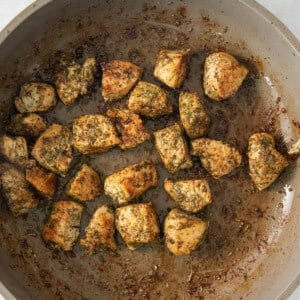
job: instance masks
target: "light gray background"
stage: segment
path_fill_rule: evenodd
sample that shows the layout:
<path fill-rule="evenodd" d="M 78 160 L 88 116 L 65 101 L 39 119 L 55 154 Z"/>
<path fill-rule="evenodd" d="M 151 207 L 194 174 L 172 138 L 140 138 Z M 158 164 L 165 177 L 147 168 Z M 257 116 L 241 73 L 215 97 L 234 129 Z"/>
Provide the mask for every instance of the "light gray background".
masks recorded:
<path fill-rule="evenodd" d="M 256 0 L 268 9 L 284 23 L 295 35 L 300 40 L 300 0 Z M 34 2 L 33 0 L 0 0 L 0 30 L 2 30 L 7 24 L 13 18 L 28 5 Z M 293 294 L 288 300 L 300 300 L 300 286 Z M 0 300 L 4 300 L 4 299 L 0 294 Z"/>

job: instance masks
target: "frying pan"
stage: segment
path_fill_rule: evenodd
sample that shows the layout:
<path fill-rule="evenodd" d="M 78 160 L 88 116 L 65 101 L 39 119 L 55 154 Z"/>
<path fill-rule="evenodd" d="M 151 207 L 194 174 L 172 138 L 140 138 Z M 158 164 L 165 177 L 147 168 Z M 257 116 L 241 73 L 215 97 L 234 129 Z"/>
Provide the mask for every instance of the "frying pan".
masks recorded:
<path fill-rule="evenodd" d="M 80 61 L 86 56 L 94 55 L 98 63 L 112 59 L 127 59 L 143 67 L 145 71 L 144 79 L 159 84 L 151 75 L 156 55 L 161 48 L 191 48 L 190 71 L 182 89 L 199 92 L 212 119 L 212 124 L 208 136 L 223 140 L 237 147 L 242 153 L 246 153 L 248 136 L 257 131 L 269 131 L 276 137 L 277 147 L 284 153 L 299 136 L 300 105 L 299 94 L 300 46 L 290 32 L 273 16 L 253 1 L 218 0 L 180 1 L 62 0 L 58 1 L 40 0 L 31 5 L 4 29 L 0 35 L 0 128 L 3 133 L 8 116 L 14 112 L 13 99 L 22 84 L 28 81 L 52 82 L 57 59 L 62 51 Z M 213 203 L 199 215 L 210 222 L 209 232 L 203 245 L 189 257 L 173 257 L 161 243 L 133 251 L 128 250 L 118 236 L 119 250 L 115 253 L 101 253 L 88 258 L 77 244 L 72 252 L 53 251 L 46 246 L 40 235 L 42 227 L 51 207 L 51 201 L 43 201 L 39 208 L 20 218 L 13 218 L 3 199 L 0 212 L 0 267 L 1 291 L 7 298 L 30 299 L 264 299 L 285 298 L 296 282 L 300 267 L 300 211 L 299 162 L 295 161 L 267 191 L 257 192 L 249 179 L 246 163 L 233 174 L 219 180 L 212 180 L 197 161 L 193 169 L 176 174 L 175 178 L 207 177 L 212 189 Z M 161 188 L 163 179 L 169 176 L 161 165 L 152 140 L 126 152 L 115 149 L 101 155 L 83 157 L 76 153 L 71 175 L 81 162 L 87 162 L 99 172 L 102 178 L 131 163 L 150 158 L 157 166 L 160 178 L 159 187 L 149 191 L 139 198 L 138 202 L 152 201 L 157 209 L 161 223 L 168 210 L 174 205 Z M 202 93 L 203 60 L 211 51 L 225 50 L 237 57 L 250 68 L 251 73 L 235 97 L 220 103 L 210 101 Z M 74 117 L 87 113 L 103 113 L 106 108 L 101 97 L 100 72 L 98 72 L 96 82 L 89 94 L 83 97 L 73 106 L 67 108 L 61 103 L 45 115 L 49 123 L 55 122 L 70 125 Z M 83 230 L 96 207 L 111 200 L 103 196 L 86 206 L 81 230 Z M 144 121 L 148 130 L 155 130 L 166 126 L 179 116 L 175 113 L 172 117 Z M 166 89 L 177 111 L 178 92 Z M 67 198 L 60 189 L 54 200 Z M 64 185 L 67 179 L 60 179 L 60 186 Z M 122 105 L 125 100 L 113 105 Z M 31 147 L 34 141 L 27 141 Z"/>

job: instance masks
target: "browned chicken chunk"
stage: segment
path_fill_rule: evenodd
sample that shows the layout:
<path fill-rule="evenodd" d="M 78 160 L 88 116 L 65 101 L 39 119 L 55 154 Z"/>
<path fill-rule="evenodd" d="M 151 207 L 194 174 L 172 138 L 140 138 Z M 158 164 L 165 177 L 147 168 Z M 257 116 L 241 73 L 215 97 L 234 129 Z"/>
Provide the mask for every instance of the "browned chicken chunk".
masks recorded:
<path fill-rule="evenodd" d="M 190 50 L 189 49 L 185 50 L 161 50 L 157 58 L 155 67 L 154 72 L 154 76 L 162 82 L 168 86 L 174 89 L 179 88 L 182 84 L 186 76 L 187 70 L 187 64 L 189 56 Z"/>
<path fill-rule="evenodd" d="M 164 227 L 165 243 L 167 247 L 173 254 L 177 256 L 184 255 L 189 255 L 192 251 L 196 250 L 203 241 L 205 236 L 206 231 L 208 227 L 208 223 L 194 216 L 188 214 L 178 209 L 174 209 L 169 212 L 164 222 Z"/>
<path fill-rule="evenodd" d="M 26 136 L 31 137 L 36 137 L 40 135 L 47 127 L 45 120 L 40 116 L 34 113 L 25 113 L 23 114 L 16 114 L 11 117 L 11 119 L 6 128 L 6 131 L 14 135 Z"/>
<path fill-rule="evenodd" d="M 112 108 L 107 111 L 107 116 L 111 118 L 116 127 L 117 131 L 119 132 L 121 141 L 119 147 L 124 150 L 128 149 L 133 148 L 147 140 L 150 139 L 150 135 L 144 127 L 140 116 L 131 111 L 127 109 L 122 109 Z"/>
<path fill-rule="evenodd" d="M 58 95 L 61 100 L 65 105 L 69 105 L 73 104 L 78 97 L 87 94 L 89 89 L 94 81 L 94 77 L 96 70 L 96 62 L 95 58 L 87 58 L 82 65 L 79 64 L 74 61 L 71 62 L 61 61 L 61 70 L 56 74 L 56 78 L 55 83 Z"/>
<path fill-rule="evenodd" d="M 188 135 L 192 139 L 197 138 L 203 136 L 207 131 L 210 123 L 210 119 L 204 108 L 203 104 L 201 102 L 197 93 L 181 92 L 179 98 L 179 107 L 180 119 L 184 129 Z"/>
<path fill-rule="evenodd" d="M 42 83 L 25 83 L 21 88 L 19 95 L 15 100 L 15 105 L 18 111 L 22 113 L 39 112 L 43 112 L 48 110 L 52 107 L 56 105 L 57 102 L 54 88 L 48 84 Z"/>
<path fill-rule="evenodd" d="M 142 74 L 143 70 L 139 67 L 130 62 L 118 60 L 114 60 L 109 62 L 101 64 L 103 73 L 102 76 L 102 95 L 105 101 L 107 102 L 120 99 L 126 96 L 129 92 L 134 86 L 140 78 Z"/>
<path fill-rule="evenodd" d="M 131 93 L 128 102 L 128 108 L 132 111 L 138 114 L 144 115 L 148 117 L 153 117 L 151 118 L 158 117 L 164 115 L 171 114 L 173 111 L 172 105 L 167 96 L 166 92 L 162 89 L 154 84 L 143 81 L 140 81 L 135 88 Z"/>
<path fill-rule="evenodd" d="M 73 146 L 80 152 L 84 154 L 100 153 L 108 150 L 114 146 L 119 144 L 120 142 L 115 129 L 112 123 L 108 118 L 104 116 L 99 114 L 93 115 L 84 115 L 74 119 L 73 126 Z"/>
<path fill-rule="evenodd" d="M 39 167 L 35 166 L 34 167 L 26 169 L 26 180 L 42 195 L 47 198 L 52 199 L 54 196 L 56 191 L 57 181 L 57 175 L 51 172 L 48 172 Z"/>
<path fill-rule="evenodd" d="M 214 100 L 224 100 L 228 98 L 233 96 L 237 91 L 246 77 L 248 73 L 248 69 L 239 63 L 234 57 L 227 53 L 223 52 L 218 52 L 210 55 L 206 58 L 204 68 L 204 91 L 206 95 L 210 98 Z"/>
<path fill-rule="evenodd" d="M 80 226 L 81 218 L 83 210 L 83 206 L 75 202 L 64 200 L 54 202 L 52 210 L 48 219 L 44 227 L 42 235 L 44 240 L 50 243 L 57 249 L 61 249 L 65 251 L 71 251 L 79 235 L 80 231 Z"/>
<path fill-rule="evenodd" d="M 284 169 L 288 166 L 288 162 L 283 155 L 278 152 L 275 148 L 275 142 L 273 136 L 267 133 L 256 133 L 251 136 L 249 140 L 249 144 L 248 153 L 249 163 L 250 175 L 256 186 L 260 190 L 266 189 L 268 187 L 273 183 Z"/>
<path fill-rule="evenodd" d="M 103 205 L 96 210 L 91 219 L 88 225 L 85 230 L 85 238 L 80 240 L 80 243 L 83 248 L 85 248 L 88 254 L 91 255 L 98 252 L 102 249 L 116 250 L 117 246 L 116 241 L 114 236 L 115 234 L 115 219 L 114 212 L 107 205 Z"/>
<path fill-rule="evenodd" d="M 38 197 L 32 192 L 26 180 L 24 174 L 12 166 L 8 164 L 0 164 L 0 180 L 3 194 L 7 200 L 9 208 L 15 216 L 16 216 L 28 213 L 30 209 L 34 208 L 38 205 L 39 201 Z"/>
<path fill-rule="evenodd" d="M 87 165 L 83 164 L 80 169 L 75 175 L 69 182 L 66 187 L 66 194 L 72 197 L 81 201 L 89 201 L 93 200 L 97 197 L 102 193 L 102 185 L 101 180 L 97 172 Z"/>
<path fill-rule="evenodd" d="M 57 124 L 53 124 L 39 137 L 34 146 L 32 152 L 32 156 L 45 168 L 57 174 L 64 176 L 66 175 L 70 167 L 73 158 L 71 144 L 71 133 L 70 129 L 66 126 L 61 125 Z"/>
<path fill-rule="evenodd" d="M 117 208 L 116 213 L 116 227 L 122 238 L 130 250 L 134 250 L 140 246 L 157 241 L 158 241 L 160 232 L 159 228 L 157 215 L 153 207 L 152 203 L 144 203 L 142 204 L 134 204 L 122 207 Z"/>
<path fill-rule="evenodd" d="M 177 124 L 176 124 L 154 132 L 156 148 L 168 172 L 173 173 L 177 172 L 182 169 L 192 168 L 193 164 L 189 154 L 186 142 L 182 134 L 181 127 Z"/>
<path fill-rule="evenodd" d="M 206 179 L 199 179 L 181 180 L 173 181 L 167 178 L 164 182 L 164 189 L 176 203 L 182 209 L 186 211 L 196 213 L 202 209 L 211 202 L 211 194 L 209 185 Z"/>
<path fill-rule="evenodd" d="M 192 141 L 192 155 L 199 156 L 203 167 L 215 178 L 219 178 L 223 176 L 232 172 L 235 168 L 239 167 L 242 161 L 242 156 L 235 148 L 220 141 L 215 140 L 206 138 L 200 138 Z"/>
<path fill-rule="evenodd" d="M 150 188 L 157 185 L 157 172 L 154 165 L 151 161 L 143 161 L 143 162 L 131 165 L 107 177 L 106 178 L 104 184 L 104 191 L 107 196 L 111 197 L 116 204 L 121 205 L 130 202 L 133 198 L 137 197 Z"/>

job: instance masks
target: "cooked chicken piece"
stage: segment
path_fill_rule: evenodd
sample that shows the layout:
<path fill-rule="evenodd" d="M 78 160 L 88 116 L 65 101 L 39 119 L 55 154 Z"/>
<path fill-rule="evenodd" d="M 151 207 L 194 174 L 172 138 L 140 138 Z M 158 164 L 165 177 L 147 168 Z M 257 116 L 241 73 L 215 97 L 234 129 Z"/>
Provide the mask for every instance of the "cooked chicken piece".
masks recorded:
<path fill-rule="evenodd" d="M 188 214 L 178 209 L 174 209 L 169 212 L 164 222 L 165 243 L 167 247 L 173 254 L 177 256 L 184 255 L 188 255 L 198 247 L 200 246 L 204 239 L 206 231 L 208 227 L 208 223 L 194 216 Z"/>
<path fill-rule="evenodd" d="M 29 160 L 28 153 L 27 144 L 25 138 L 20 136 L 14 137 L 8 135 L 4 135 L 0 137 L 0 151 L 4 158 L 11 162 L 23 167 L 31 166 L 35 163 L 31 160 Z"/>
<path fill-rule="evenodd" d="M 84 115 L 74 119 L 73 124 L 73 146 L 80 152 L 84 154 L 100 153 L 108 150 L 114 146 L 120 143 L 120 141 L 118 137 L 115 129 L 112 123 L 108 118 L 104 116 L 99 114 L 93 115 Z"/>
<path fill-rule="evenodd" d="M 165 178 L 164 185 L 164 189 L 176 203 L 181 208 L 186 211 L 196 213 L 202 209 L 211 202 L 211 195 L 210 188 L 208 182 L 204 179 L 199 179 L 181 180 L 173 181 Z"/>
<path fill-rule="evenodd" d="M 256 186 L 260 190 L 266 189 L 268 187 L 272 184 L 284 169 L 288 166 L 288 162 L 283 155 L 278 152 L 275 148 L 275 143 L 274 139 L 270 134 L 266 133 L 256 133 L 251 136 L 249 140 L 249 144 L 248 153 L 249 163 L 250 175 Z"/>
<path fill-rule="evenodd" d="M 73 104 L 76 99 L 80 96 L 87 94 L 89 89 L 94 81 L 94 77 L 96 70 L 96 62 L 95 58 L 87 58 L 82 66 L 74 61 L 69 63 L 64 61 L 61 62 L 61 70 L 56 76 L 55 83 L 58 95 L 61 100 L 65 105 L 69 105 Z"/>
<path fill-rule="evenodd" d="M 85 238 L 80 240 L 81 246 L 86 249 L 89 255 L 93 254 L 100 251 L 101 249 L 105 249 L 116 250 L 117 246 L 116 241 L 114 236 L 115 234 L 115 219 L 114 212 L 107 205 L 103 205 L 96 210 L 91 219 L 89 223 L 85 230 Z"/>
<path fill-rule="evenodd" d="M 293 144 L 292 144 L 288 152 L 289 155 L 296 155 L 300 153 L 300 138 Z"/>
<path fill-rule="evenodd" d="M 43 112 L 48 110 L 52 107 L 56 105 L 57 102 L 54 88 L 48 84 L 44 83 L 25 83 L 21 88 L 19 96 L 15 98 L 15 105 L 18 111 L 22 113 L 33 112 Z"/>
<path fill-rule="evenodd" d="M 165 91 L 159 87 L 153 84 L 144 81 L 140 81 L 131 93 L 128 102 L 128 108 L 132 111 L 138 114 L 144 115 L 148 117 L 158 117 L 163 115 L 172 114 L 173 110 L 171 102 L 168 100 L 167 95 Z"/>
<path fill-rule="evenodd" d="M 234 57 L 227 53 L 223 52 L 218 52 L 210 55 L 206 58 L 204 68 L 204 91 L 206 95 L 210 98 L 214 100 L 221 101 L 233 96 L 237 91 L 246 77 L 248 73 L 248 69 L 239 63 Z"/>
<path fill-rule="evenodd" d="M 162 82 L 168 86 L 174 89 L 179 88 L 182 84 L 186 76 L 187 70 L 187 64 L 189 57 L 190 49 L 185 50 L 161 50 L 157 58 L 155 67 L 154 72 L 154 76 Z"/>
<path fill-rule="evenodd" d="M 180 119 L 183 126 L 188 136 L 192 139 L 200 137 L 206 133 L 210 123 L 210 119 L 204 108 L 203 104 L 201 102 L 197 93 L 181 92 L 179 98 L 179 107 Z"/>
<path fill-rule="evenodd" d="M 31 137 L 36 137 L 40 135 L 47 127 L 45 120 L 40 116 L 34 113 L 25 113 L 23 114 L 16 114 L 12 116 L 10 121 L 6 127 L 6 131 L 14 135 L 26 136 Z"/>
<path fill-rule="evenodd" d="M 182 169 L 192 168 L 193 164 L 188 151 L 187 145 L 182 133 L 181 127 L 177 124 L 170 126 L 165 128 L 154 132 L 156 148 L 168 172 L 173 173 L 177 172 Z"/>
<path fill-rule="evenodd" d="M 192 155 L 199 156 L 203 167 L 215 178 L 219 178 L 223 176 L 232 172 L 235 168 L 239 167 L 242 161 L 242 156 L 235 148 L 220 141 L 215 140 L 206 138 L 200 138 L 192 141 Z"/>
<path fill-rule="evenodd" d="M 125 150 L 133 148 L 147 140 L 150 139 L 150 135 L 144 127 L 140 116 L 131 111 L 127 109 L 120 109 L 114 108 L 107 111 L 107 116 L 111 118 L 115 125 L 117 130 L 120 135 L 121 142 L 118 146 L 122 149 Z"/>
<path fill-rule="evenodd" d="M 46 197 L 50 199 L 54 197 L 56 191 L 57 181 L 57 175 L 51 172 L 48 172 L 39 167 L 35 166 L 34 167 L 26 169 L 26 180 L 41 194 Z"/>
<path fill-rule="evenodd" d="M 116 227 L 120 234 L 122 238 L 130 250 L 134 250 L 138 247 L 153 242 L 158 241 L 159 237 L 160 230 L 159 229 L 158 218 L 153 206 L 152 203 L 144 203 L 142 204 L 134 204 L 122 207 L 117 208 L 116 213 Z"/>
<path fill-rule="evenodd" d="M 8 164 L 0 164 L 0 181 L 3 193 L 8 202 L 8 205 L 13 214 L 16 216 L 28 213 L 30 209 L 34 208 L 38 205 L 39 201 L 38 197 L 32 192 L 25 178 L 24 174 L 12 166 Z"/>
<path fill-rule="evenodd" d="M 143 161 L 143 162 L 131 165 L 107 177 L 106 178 L 104 184 L 104 191 L 107 196 L 111 197 L 116 204 L 120 205 L 125 204 L 129 202 L 143 193 L 151 187 L 156 186 L 158 181 L 157 172 L 154 165 L 151 161 Z"/>
<path fill-rule="evenodd" d="M 66 194 L 72 197 L 81 201 L 90 201 L 94 199 L 101 194 L 102 190 L 102 185 L 101 180 L 97 172 L 87 165 L 83 164 L 80 169 L 75 175 L 69 182 L 66 187 Z"/>
<path fill-rule="evenodd" d="M 118 60 L 114 60 L 109 62 L 101 64 L 102 68 L 102 95 L 105 101 L 107 102 L 120 99 L 126 96 L 129 92 L 134 86 L 140 78 L 143 72 L 143 70 L 139 67 L 130 62 Z"/>
<path fill-rule="evenodd" d="M 51 171 L 60 175 L 65 176 L 69 169 L 73 158 L 71 144 L 71 133 L 70 129 L 66 126 L 61 125 L 57 124 L 52 124 L 38 139 L 35 144 L 32 151 L 32 156 L 45 168 Z"/>
<path fill-rule="evenodd" d="M 49 217 L 44 227 L 42 235 L 43 239 L 47 242 L 49 242 L 53 245 L 55 249 L 62 249 L 65 251 L 71 251 L 79 235 L 80 231 L 80 225 L 83 208 L 81 204 L 71 201 L 65 200 L 61 200 L 54 203 Z"/>

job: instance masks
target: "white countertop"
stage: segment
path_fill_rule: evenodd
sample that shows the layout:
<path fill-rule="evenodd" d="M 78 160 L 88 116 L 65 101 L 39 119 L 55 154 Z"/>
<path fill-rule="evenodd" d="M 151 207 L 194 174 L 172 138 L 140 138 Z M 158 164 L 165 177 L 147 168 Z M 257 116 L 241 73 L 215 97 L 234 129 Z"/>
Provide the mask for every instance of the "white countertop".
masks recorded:
<path fill-rule="evenodd" d="M 256 0 L 261 4 L 269 10 L 283 22 L 295 35 L 300 40 L 300 20 L 299 22 L 300 14 L 300 0 Z M 5 27 L 10 20 L 14 18 L 18 13 L 30 4 L 34 2 L 33 0 L 0 0 L 0 31 Z M 288 300 L 300 300 L 300 286 L 293 294 Z M 4 300 L 4 299 L 0 294 L 0 300 Z"/>

